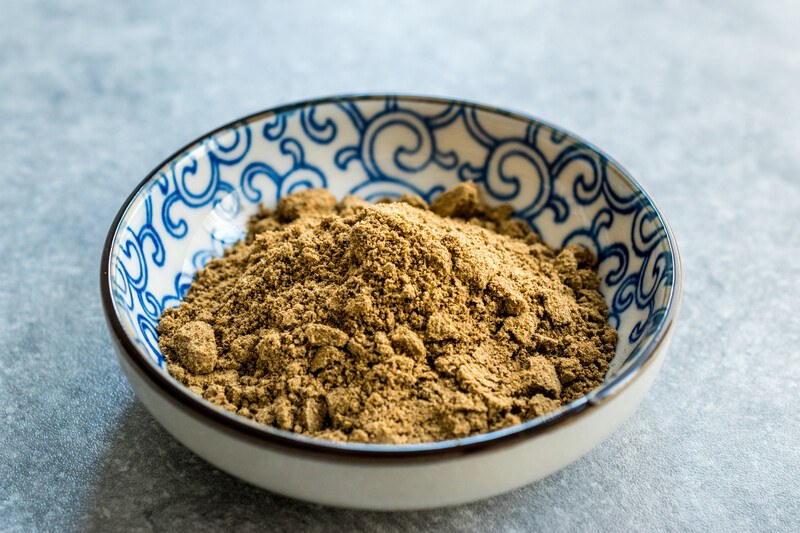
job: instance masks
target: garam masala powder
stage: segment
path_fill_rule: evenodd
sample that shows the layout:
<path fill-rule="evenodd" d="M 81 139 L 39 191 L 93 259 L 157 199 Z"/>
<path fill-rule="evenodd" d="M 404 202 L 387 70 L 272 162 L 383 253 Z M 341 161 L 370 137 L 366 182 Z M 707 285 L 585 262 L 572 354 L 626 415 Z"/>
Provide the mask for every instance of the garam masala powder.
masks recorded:
<path fill-rule="evenodd" d="M 326 190 L 307 190 L 282 197 L 275 210 L 263 209 L 250 220 L 248 236 L 198 272 L 181 306 L 165 310 L 158 325 L 159 342 L 172 376 L 197 394 L 232 412 L 259 422 L 314 437 L 342 441 L 401 444 L 461 438 L 513 425 L 549 413 L 601 384 L 617 342 L 617 332 L 607 324 L 608 309 L 599 292 L 595 257 L 583 247 L 549 248 L 523 221 L 512 219 L 510 206 L 490 207 L 482 203 L 477 186 L 469 181 L 441 195 L 429 205 L 416 195 L 373 204 L 351 195 L 339 201 Z"/>

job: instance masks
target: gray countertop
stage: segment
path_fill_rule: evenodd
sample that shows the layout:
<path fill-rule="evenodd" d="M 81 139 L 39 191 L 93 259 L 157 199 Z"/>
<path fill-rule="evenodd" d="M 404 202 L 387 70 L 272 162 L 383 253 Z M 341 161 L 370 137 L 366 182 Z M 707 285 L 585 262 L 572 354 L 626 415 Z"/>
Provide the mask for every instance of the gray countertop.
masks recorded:
<path fill-rule="evenodd" d="M 0 411 L 0 529 L 12 531 L 87 530 L 91 531 L 440 530 L 799 530 L 800 518 L 800 70 L 800 5 L 790 2 L 647 3 L 625 2 L 364 2 L 335 3 L 243 2 L 160 3 L 140 2 L 5 2 L 0 17 Z M 536 484 L 484 502 L 444 510 L 408 513 L 374 513 L 330 509 L 290 500 L 253 488 L 209 466 L 163 431 L 134 397 L 115 359 L 100 305 L 98 279 L 101 247 L 112 218 L 130 191 L 159 161 L 196 136 L 238 116 L 290 101 L 339 92 L 390 91 L 455 96 L 525 111 L 566 127 L 606 150 L 640 179 L 670 219 L 682 251 L 686 289 L 679 323 L 664 368 L 640 409 L 618 432 L 584 458 Z"/>

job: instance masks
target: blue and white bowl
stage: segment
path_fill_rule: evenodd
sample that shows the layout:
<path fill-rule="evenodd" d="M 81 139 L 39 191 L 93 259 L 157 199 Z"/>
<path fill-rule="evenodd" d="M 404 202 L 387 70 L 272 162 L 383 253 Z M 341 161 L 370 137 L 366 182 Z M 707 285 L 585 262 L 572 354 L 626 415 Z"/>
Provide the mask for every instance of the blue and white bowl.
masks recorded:
<path fill-rule="evenodd" d="M 527 116 L 467 102 L 417 96 L 371 95 L 328 98 L 285 106 L 252 115 L 211 132 L 175 153 L 146 177 L 126 201 L 110 228 L 102 258 L 101 285 L 105 312 L 121 365 L 139 398 L 161 424 L 181 442 L 218 467 L 256 485 L 290 496 L 336 506 L 381 509 L 424 508 L 468 502 L 523 486 L 574 461 L 612 433 L 637 407 L 660 367 L 677 314 L 681 289 L 680 261 L 674 237 L 654 202 L 625 170 L 593 146 L 549 124 Z M 180 303 L 196 270 L 244 235 L 246 222 L 260 202 L 273 207 L 281 196 L 304 188 L 325 187 L 338 196 L 356 194 L 372 200 L 413 192 L 428 200 L 464 180 L 477 181 L 489 203 L 507 203 L 553 247 L 579 243 L 594 250 L 600 259 L 601 290 L 620 340 L 604 385 L 547 416 L 512 427 L 464 439 L 413 445 L 340 444 L 263 426 L 219 408 L 189 391 L 168 374 L 157 340 L 156 324 L 163 309 Z"/>

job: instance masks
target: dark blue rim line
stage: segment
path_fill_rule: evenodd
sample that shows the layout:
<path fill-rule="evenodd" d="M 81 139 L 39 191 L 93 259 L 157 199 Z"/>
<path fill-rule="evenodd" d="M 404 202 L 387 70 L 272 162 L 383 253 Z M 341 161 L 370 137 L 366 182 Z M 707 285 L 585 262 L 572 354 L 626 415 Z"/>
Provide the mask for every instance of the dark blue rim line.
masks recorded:
<path fill-rule="evenodd" d="M 436 459 L 499 448 L 547 432 L 597 407 L 620 392 L 642 372 L 664 342 L 676 319 L 680 301 L 682 277 L 678 247 L 671 229 L 649 194 L 623 167 L 592 144 L 565 130 L 530 115 L 463 100 L 419 95 L 388 94 L 351 94 L 300 101 L 247 115 L 201 136 L 170 155 L 140 182 L 119 210 L 108 232 L 101 257 L 100 281 L 102 304 L 111 331 L 136 371 L 185 409 L 243 437 L 268 445 L 275 445 L 287 452 L 302 452 L 314 455 L 347 458 L 393 460 Z M 120 223 L 132 202 L 159 171 L 207 138 L 242 124 L 306 107 L 344 102 L 382 100 L 388 97 L 407 102 L 461 105 L 527 122 L 536 123 L 566 136 L 603 156 L 635 188 L 642 192 L 645 201 L 649 203 L 664 228 L 672 257 L 673 279 L 665 313 L 648 343 L 623 368 L 619 373 L 586 396 L 571 403 L 554 413 L 507 428 L 463 439 L 407 445 L 386 445 L 342 443 L 306 437 L 268 426 L 259 425 L 222 409 L 183 388 L 162 369 L 154 364 L 149 356 L 137 348 L 125 332 L 115 310 L 111 288 L 111 252 Z"/>

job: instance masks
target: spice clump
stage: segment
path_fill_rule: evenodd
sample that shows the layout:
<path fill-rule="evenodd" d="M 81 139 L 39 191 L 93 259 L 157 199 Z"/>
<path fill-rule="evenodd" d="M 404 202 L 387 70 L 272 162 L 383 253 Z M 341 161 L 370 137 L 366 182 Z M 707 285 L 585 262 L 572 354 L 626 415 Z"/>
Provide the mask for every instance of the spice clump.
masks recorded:
<path fill-rule="evenodd" d="M 601 384 L 617 343 L 617 332 L 607 324 L 608 309 L 598 290 L 596 260 L 588 250 L 574 245 L 560 250 L 548 247 L 523 221 L 512 219 L 510 206 L 489 207 L 481 201 L 478 188 L 470 181 L 440 195 L 429 205 L 416 195 L 372 204 L 352 195 L 338 201 L 326 190 L 309 190 L 282 197 L 274 211 L 263 208 L 250 220 L 248 236 L 198 272 L 181 306 L 165 310 L 158 325 L 159 343 L 172 375 L 197 394 L 230 411 L 262 423 L 314 437 L 344 441 L 382 443 L 415 443 L 465 437 L 517 424 L 552 411 Z"/>

